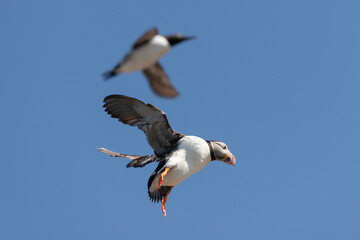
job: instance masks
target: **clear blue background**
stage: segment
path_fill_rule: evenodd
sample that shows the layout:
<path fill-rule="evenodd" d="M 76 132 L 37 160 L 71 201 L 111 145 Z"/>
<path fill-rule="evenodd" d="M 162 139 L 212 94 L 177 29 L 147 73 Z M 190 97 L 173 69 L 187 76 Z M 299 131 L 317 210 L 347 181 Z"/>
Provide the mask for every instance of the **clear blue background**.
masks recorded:
<path fill-rule="evenodd" d="M 307 0 L 303 1 L 192 1 L 18 1 L 2 0 L 0 4 L 0 80 L 1 127 L 0 142 L 1 153 L 0 178 L 0 239 L 6 239 L 241 239 L 360 239 L 360 7 L 360 1 Z M 126 160 L 107 156 L 95 150 L 99 145 L 121 153 L 152 154 L 152 149 L 148 145 L 142 132 L 111 119 L 102 109 L 102 99 L 109 94 L 125 94 L 153 104 L 166 112 L 171 125 L 177 132 L 225 141 L 237 159 L 237 167 L 214 162 L 176 187 L 169 197 L 167 205 L 168 217 L 163 218 L 160 205 L 148 201 L 146 183 L 156 164 L 140 169 L 125 169 Z M 140 34 L 156 25 L 162 34 L 181 32 L 199 37 L 176 47 L 160 60 L 181 95 L 172 101 L 153 94 L 141 73 L 123 74 L 108 82 L 102 80 L 101 73 L 117 64 Z"/>

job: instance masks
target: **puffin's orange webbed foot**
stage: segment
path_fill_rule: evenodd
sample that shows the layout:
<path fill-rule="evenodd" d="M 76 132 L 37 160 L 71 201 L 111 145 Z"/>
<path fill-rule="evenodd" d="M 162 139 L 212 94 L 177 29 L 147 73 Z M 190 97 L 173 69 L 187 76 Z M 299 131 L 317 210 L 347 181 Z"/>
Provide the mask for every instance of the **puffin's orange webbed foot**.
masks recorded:
<path fill-rule="evenodd" d="M 163 197 L 161 201 L 162 207 L 162 211 L 164 215 L 164 217 L 166 217 L 166 213 L 165 206 L 167 199 L 167 198 L 169 194 L 169 193 L 168 191 L 164 197 Z"/>
<path fill-rule="evenodd" d="M 165 168 L 163 173 L 161 173 L 161 177 L 160 175 L 158 186 L 160 187 L 163 179 L 166 175 L 170 169 L 171 168 L 166 167 L 168 168 Z"/>

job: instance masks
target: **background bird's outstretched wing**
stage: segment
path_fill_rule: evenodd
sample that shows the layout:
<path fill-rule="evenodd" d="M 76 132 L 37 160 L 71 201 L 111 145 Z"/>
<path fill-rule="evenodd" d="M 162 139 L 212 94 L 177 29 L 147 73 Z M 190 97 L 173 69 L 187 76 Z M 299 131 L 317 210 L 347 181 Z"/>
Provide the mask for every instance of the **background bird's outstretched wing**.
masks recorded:
<path fill-rule="evenodd" d="M 135 49 L 142 45 L 146 43 L 153 37 L 158 34 L 157 28 L 155 27 L 151 29 L 146 32 L 136 41 L 132 47 L 132 49 Z"/>
<path fill-rule="evenodd" d="M 112 95 L 105 97 L 104 102 L 105 111 L 113 118 L 117 118 L 121 122 L 132 126 L 136 126 L 145 133 L 148 143 L 154 150 L 157 155 L 161 155 L 167 152 L 178 140 L 185 135 L 174 131 L 171 127 L 164 112 L 163 112 L 151 104 L 147 104 L 137 99 L 121 95 Z"/>
<path fill-rule="evenodd" d="M 167 97 L 172 98 L 178 96 L 179 94 L 175 89 L 169 80 L 165 72 L 159 63 L 160 62 L 158 62 L 153 65 L 143 70 L 144 75 L 146 76 L 153 91 L 159 95 L 163 97 Z"/>

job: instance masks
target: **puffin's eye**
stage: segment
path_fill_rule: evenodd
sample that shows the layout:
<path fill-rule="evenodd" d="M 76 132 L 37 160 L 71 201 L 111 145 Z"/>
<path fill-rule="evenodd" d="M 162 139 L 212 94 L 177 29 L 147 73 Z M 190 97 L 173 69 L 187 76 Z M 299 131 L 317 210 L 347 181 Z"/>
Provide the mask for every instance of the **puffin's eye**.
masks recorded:
<path fill-rule="evenodd" d="M 225 146 L 223 147 L 224 151 L 227 147 Z"/>

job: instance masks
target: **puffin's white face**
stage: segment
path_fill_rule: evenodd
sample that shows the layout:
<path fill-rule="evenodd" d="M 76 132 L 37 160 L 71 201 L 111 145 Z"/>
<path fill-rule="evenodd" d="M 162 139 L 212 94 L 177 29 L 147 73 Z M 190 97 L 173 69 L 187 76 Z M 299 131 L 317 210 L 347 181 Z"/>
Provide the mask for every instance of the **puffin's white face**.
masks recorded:
<path fill-rule="evenodd" d="M 225 163 L 235 166 L 236 164 L 236 160 L 235 158 L 229 150 L 226 144 L 222 142 L 218 141 L 211 141 L 212 146 L 214 155 L 215 156 L 215 160 L 223 161 Z"/>

